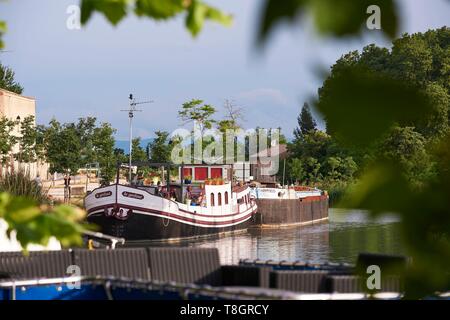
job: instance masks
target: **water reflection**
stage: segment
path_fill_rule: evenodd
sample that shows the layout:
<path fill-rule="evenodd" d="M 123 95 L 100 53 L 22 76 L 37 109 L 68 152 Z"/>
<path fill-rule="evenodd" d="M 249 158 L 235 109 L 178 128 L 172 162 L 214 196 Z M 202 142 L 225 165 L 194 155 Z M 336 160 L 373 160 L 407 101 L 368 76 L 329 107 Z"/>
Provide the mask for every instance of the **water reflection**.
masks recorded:
<path fill-rule="evenodd" d="M 172 245 L 195 247 L 213 247 L 219 249 L 222 264 L 236 264 L 241 259 L 283 260 L 292 261 L 299 260 L 317 263 L 332 262 L 343 262 L 354 263 L 358 252 L 373 252 L 399 254 L 403 252 L 401 245 L 397 218 L 393 215 L 388 215 L 376 220 L 371 220 L 365 211 L 330 209 L 330 218 L 328 222 L 307 226 L 284 229 L 251 230 L 247 232 L 215 239 L 207 239 L 187 241 Z"/>

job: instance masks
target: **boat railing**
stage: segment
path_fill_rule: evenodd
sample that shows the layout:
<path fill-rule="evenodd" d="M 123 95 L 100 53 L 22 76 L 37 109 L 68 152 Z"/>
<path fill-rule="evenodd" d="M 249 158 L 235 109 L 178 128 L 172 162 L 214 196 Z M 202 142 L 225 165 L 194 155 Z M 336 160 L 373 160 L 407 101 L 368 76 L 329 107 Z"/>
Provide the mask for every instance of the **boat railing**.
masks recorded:
<path fill-rule="evenodd" d="M 86 230 L 82 232 L 84 233 L 83 234 L 91 238 L 94 238 L 109 241 L 111 244 L 111 249 L 115 249 L 117 244 L 118 243 L 122 245 L 126 244 L 125 243 L 125 239 L 104 234 L 99 232 L 95 232 L 87 230 Z"/>

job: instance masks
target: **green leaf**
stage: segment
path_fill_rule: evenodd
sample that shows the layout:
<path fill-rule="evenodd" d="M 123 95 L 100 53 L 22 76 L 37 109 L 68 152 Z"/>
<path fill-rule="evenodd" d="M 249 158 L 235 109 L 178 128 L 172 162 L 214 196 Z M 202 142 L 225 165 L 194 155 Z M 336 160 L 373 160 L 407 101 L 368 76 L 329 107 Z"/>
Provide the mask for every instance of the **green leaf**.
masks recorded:
<path fill-rule="evenodd" d="M 304 8 L 307 4 L 308 0 L 286 0 L 282 1 L 278 0 L 266 0 L 263 6 L 262 15 L 259 20 L 260 20 L 257 39 L 260 44 L 264 43 L 267 39 L 269 35 L 278 24 L 283 21 L 287 20 L 292 23 L 299 14 Z"/>
<path fill-rule="evenodd" d="M 4 217 L 6 213 L 6 209 L 8 204 L 9 204 L 11 197 L 8 193 L 4 192 L 1 192 L 0 195 L 0 217 Z"/>
<path fill-rule="evenodd" d="M 377 74 L 366 69 L 358 67 L 346 68 L 330 79 L 324 85 L 320 100 L 316 105 L 318 109 L 326 118 L 328 130 L 340 141 L 347 144 L 363 146 L 371 143 L 381 136 L 396 123 L 410 123 L 420 119 L 431 110 L 430 102 L 423 93 L 415 87 L 381 74 Z"/>
<path fill-rule="evenodd" d="M 398 27 L 397 11 L 393 0 L 361 0 L 357 1 L 341 0 L 266 0 L 263 9 L 259 27 L 257 39 L 259 44 L 263 44 L 267 39 L 269 35 L 278 24 L 285 21 L 292 23 L 296 21 L 296 18 L 304 14 L 309 14 L 312 16 L 314 25 L 319 32 L 324 35 L 330 35 L 338 37 L 361 34 L 362 30 L 366 30 L 366 21 L 371 16 L 367 12 L 367 8 L 371 5 L 376 5 L 380 7 L 381 15 L 381 31 L 391 38 L 396 35 Z"/>
<path fill-rule="evenodd" d="M 351 187 L 347 195 L 338 206 L 349 208 L 357 208 L 370 210 L 372 213 L 403 212 L 410 206 L 412 195 L 413 194 L 399 167 L 391 162 L 380 162 L 368 168 L 356 184 Z"/>
<path fill-rule="evenodd" d="M 0 49 L 3 49 L 4 48 L 4 44 L 1 38 L 3 35 L 7 30 L 7 26 L 5 21 L 0 21 Z"/>
<path fill-rule="evenodd" d="M 393 0 L 361 0 L 357 1 L 339 0 L 316 0 L 309 2 L 311 10 L 317 30 L 322 34 L 340 37 L 350 35 L 357 35 L 363 30 L 367 30 L 366 25 L 367 20 L 372 13 L 367 13 L 367 8 L 372 5 L 377 5 L 380 9 L 381 31 L 391 38 L 395 37 L 397 32 L 398 24 L 395 5 Z"/>
<path fill-rule="evenodd" d="M 204 23 L 205 19 L 213 20 L 220 23 L 224 25 L 230 25 L 232 21 L 232 17 L 223 13 L 222 12 L 203 3 L 199 1 L 193 0 L 191 4 L 188 9 L 188 13 L 186 19 L 186 26 L 191 33 L 194 37 L 202 30 Z"/>
<path fill-rule="evenodd" d="M 135 7 L 135 13 L 139 16 L 147 16 L 153 18 L 157 20 L 170 18 L 184 11 L 186 1 L 180 0 L 167 0 L 163 1 L 157 0 L 137 0 Z"/>
<path fill-rule="evenodd" d="M 127 14 L 127 10 L 128 0 L 82 0 L 81 5 L 81 23 L 84 24 L 91 18 L 93 12 L 97 11 L 102 13 L 108 20 L 111 24 L 115 25 L 123 19 Z"/>
<path fill-rule="evenodd" d="M 6 209 L 5 220 L 10 221 L 14 221 L 14 223 L 22 223 L 31 220 L 39 215 L 40 215 L 40 211 L 36 204 L 33 200 L 27 198 L 21 197 L 15 197 L 7 204 Z"/>

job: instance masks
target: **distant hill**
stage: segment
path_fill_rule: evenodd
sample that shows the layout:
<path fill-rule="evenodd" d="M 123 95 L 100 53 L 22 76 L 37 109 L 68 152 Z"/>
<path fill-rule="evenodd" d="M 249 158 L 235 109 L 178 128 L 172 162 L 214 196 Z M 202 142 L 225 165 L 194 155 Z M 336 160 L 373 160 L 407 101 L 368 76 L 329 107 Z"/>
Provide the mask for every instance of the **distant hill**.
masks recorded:
<path fill-rule="evenodd" d="M 115 143 L 115 148 L 119 148 L 124 150 L 127 155 L 129 148 L 129 141 L 127 140 L 116 140 Z M 143 149 L 145 150 L 148 144 L 149 143 L 153 141 L 152 137 L 147 139 L 142 139 L 140 144 Z"/>

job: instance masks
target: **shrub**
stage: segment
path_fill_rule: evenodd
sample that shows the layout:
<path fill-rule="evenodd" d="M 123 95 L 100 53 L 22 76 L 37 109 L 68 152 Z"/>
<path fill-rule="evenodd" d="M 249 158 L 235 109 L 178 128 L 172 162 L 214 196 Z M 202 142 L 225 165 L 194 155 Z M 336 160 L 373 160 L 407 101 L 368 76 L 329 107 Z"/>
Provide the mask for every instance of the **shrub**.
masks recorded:
<path fill-rule="evenodd" d="M 0 192 L 7 192 L 13 195 L 18 196 L 23 196 L 34 200 L 39 203 L 48 203 L 49 201 L 47 193 L 35 181 L 30 178 L 29 172 L 26 172 L 21 170 L 14 173 L 7 173 L 0 177 Z"/>

